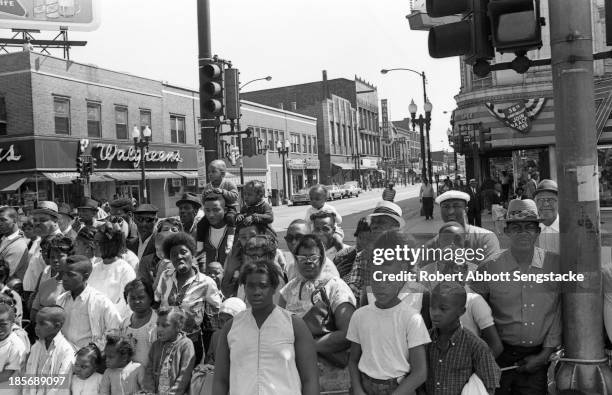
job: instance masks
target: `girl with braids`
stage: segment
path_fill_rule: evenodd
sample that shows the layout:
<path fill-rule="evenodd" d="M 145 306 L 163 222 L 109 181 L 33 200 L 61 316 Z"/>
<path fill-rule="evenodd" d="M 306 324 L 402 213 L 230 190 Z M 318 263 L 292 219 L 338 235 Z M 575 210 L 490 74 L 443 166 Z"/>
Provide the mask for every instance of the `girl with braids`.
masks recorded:
<path fill-rule="evenodd" d="M 102 367 L 103 363 L 102 355 L 99 349 L 93 342 L 77 351 L 76 355 L 76 359 L 73 370 L 73 375 L 71 385 L 71 395 L 86 395 L 99 393 L 100 382 L 101 382 L 103 376 L 97 371 Z"/>

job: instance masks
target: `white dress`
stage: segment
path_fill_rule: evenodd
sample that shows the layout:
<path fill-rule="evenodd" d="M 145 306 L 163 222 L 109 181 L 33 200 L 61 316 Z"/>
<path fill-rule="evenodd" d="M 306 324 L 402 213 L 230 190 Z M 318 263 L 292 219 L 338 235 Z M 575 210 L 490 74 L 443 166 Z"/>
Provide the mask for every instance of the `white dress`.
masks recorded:
<path fill-rule="evenodd" d="M 131 265 L 122 259 L 116 259 L 112 264 L 105 264 L 100 261 L 96 262 L 93 266 L 92 272 L 88 280 L 88 285 L 107 296 L 116 306 L 121 318 L 124 319 L 129 316 L 131 312 L 125 300 L 123 292 L 126 284 L 136 278 L 135 272 Z"/>

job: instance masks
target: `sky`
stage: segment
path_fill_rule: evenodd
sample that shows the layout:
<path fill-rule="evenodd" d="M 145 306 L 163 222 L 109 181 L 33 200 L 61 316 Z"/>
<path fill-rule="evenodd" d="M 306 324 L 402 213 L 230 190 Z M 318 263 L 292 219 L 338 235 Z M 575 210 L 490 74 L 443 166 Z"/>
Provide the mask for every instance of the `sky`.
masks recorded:
<path fill-rule="evenodd" d="M 252 83 L 246 90 L 264 89 L 322 80 L 322 70 L 327 70 L 329 79 L 342 77 L 352 79 L 356 75 L 378 87 L 379 99 L 388 99 L 390 121 L 409 117 L 408 106 L 413 97 L 422 112 L 423 100 L 421 77 L 403 70 L 381 75 L 381 68 L 408 68 L 426 72 L 428 96 L 433 105 L 431 139 L 432 149 L 449 148 L 446 135 L 451 111 L 456 107 L 454 97 L 460 91 L 459 58 L 431 59 L 427 49 L 427 31 L 411 31 L 406 16 L 410 11 L 410 1 L 403 0 L 210 0 L 212 52 L 230 61 L 239 69 L 241 82 L 270 75 L 273 80 Z M 87 46 L 71 48 L 71 60 L 151 78 L 193 89 L 198 87 L 197 61 L 198 55 L 196 0 L 100 0 L 101 26 L 94 32 L 71 32 L 69 39 L 89 41 Z M 62 56 L 58 50 L 54 55 Z"/>

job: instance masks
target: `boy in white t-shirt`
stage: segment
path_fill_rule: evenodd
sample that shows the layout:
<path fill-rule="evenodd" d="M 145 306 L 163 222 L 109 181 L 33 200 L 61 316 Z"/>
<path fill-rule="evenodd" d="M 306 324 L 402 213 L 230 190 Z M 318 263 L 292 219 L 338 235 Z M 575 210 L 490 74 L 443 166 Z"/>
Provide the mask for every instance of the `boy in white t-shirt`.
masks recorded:
<path fill-rule="evenodd" d="M 420 314 L 407 303 L 397 298 L 404 282 L 388 281 L 372 281 L 372 289 L 377 302 L 360 308 L 352 315 L 347 334 L 347 339 L 352 342 L 350 351 L 349 370 L 353 392 L 355 394 L 382 395 L 394 393 L 414 394 L 417 388 L 425 382 L 427 374 L 425 344 L 430 342 L 428 331 Z M 405 269 L 403 261 L 394 260 L 385 262 L 376 268 L 376 279 L 388 279 L 390 274 L 398 274 Z M 398 231 L 391 231 L 382 235 L 375 244 L 374 248 L 387 248 L 394 249 L 406 239 Z"/>

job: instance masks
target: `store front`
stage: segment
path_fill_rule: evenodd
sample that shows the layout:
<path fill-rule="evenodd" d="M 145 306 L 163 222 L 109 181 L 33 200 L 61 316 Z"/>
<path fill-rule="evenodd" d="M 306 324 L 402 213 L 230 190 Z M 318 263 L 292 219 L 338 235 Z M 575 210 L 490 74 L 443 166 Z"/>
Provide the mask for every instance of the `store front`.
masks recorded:
<path fill-rule="evenodd" d="M 78 139 L 57 140 L 41 138 L 20 140 L 0 144 L 0 201 L 4 204 L 17 204 L 32 208 L 36 200 L 52 200 L 77 205 L 83 197 L 83 187 L 72 182 L 79 176 L 75 170 Z M 175 204 L 183 191 L 197 191 L 196 185 L 197 173 L 196 147 L 169 147 L 151 146 L 145 157 L 146 171 L 145 175 L 150 202 L 160 208 L 160 215 L 176 215 L 177 211 Z M 139 197 L 142 176 L 140 168 L 141 155 L 133 146 L 99 142 L 90 144 L 88 151 L 97 162 L 95 172 L 90 178 L 91 194 L 97 201 L 110 200 L 119 197 Z M 4 150 L 9 154 L 4 157 Z"/>
<path fill-rule="evenodd" d="M 485 181 L 490 179 L 496 182 L 501 182 L 504 176 L 504 172 L 511 178 L 510 187 L 512 192 L 518 187 L 524 185 L 527 181 L 528 174 L 533 176 L 537 173 L 540 179 L 550 178 L 551 176 L 549 147 L 541 147 L 521 150 L 497 151 L 490 156 L 486 157 Z"/>

